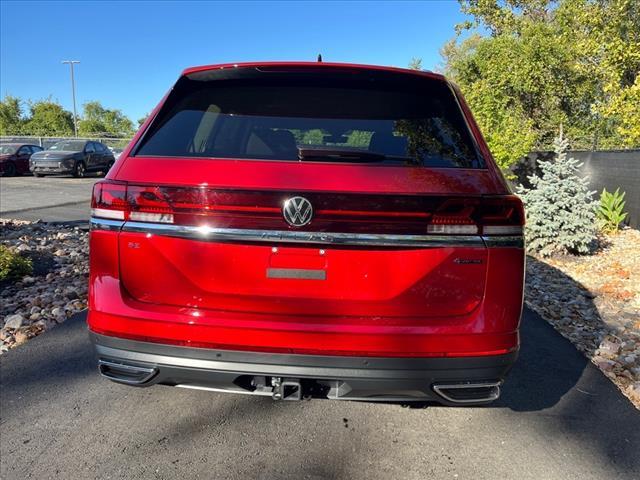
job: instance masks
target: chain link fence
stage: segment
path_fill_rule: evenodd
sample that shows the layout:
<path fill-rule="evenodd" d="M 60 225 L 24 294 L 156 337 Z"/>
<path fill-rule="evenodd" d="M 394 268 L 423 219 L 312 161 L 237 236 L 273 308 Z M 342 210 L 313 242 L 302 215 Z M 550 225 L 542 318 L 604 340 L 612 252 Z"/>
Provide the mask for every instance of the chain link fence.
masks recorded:
<path fill-rule="evenodd" d="M 45 149 L 47 149 L 55 143 L 59 141 L 66 140 L 93 141 L 98 141 L 112 149 L 124 149 L 133 137 L 119 137 L 115 138 L 111 137 L 76 137 L 54 136 L 18 136 L 0 136 L 0 143 L 26 143 L 34 145 L 38 145 Z"/>

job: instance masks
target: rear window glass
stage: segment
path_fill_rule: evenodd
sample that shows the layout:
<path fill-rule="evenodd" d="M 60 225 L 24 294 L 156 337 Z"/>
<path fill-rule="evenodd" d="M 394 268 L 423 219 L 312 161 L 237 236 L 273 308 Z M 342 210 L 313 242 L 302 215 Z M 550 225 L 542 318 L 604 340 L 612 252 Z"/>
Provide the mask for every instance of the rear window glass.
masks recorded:
<path fill-rule="evenodd" d="M 348 74 L 297 74 L 271 73 L 220 79 L 183 77 L 178 82 L 138 147 L 135 155 L 148 156 L 195 157 L 388 164 L 435 167 L 484 168 L 484 164 L 476 149 L 454 95 L 446 84 L 440 81 L 411 75 Z"/>

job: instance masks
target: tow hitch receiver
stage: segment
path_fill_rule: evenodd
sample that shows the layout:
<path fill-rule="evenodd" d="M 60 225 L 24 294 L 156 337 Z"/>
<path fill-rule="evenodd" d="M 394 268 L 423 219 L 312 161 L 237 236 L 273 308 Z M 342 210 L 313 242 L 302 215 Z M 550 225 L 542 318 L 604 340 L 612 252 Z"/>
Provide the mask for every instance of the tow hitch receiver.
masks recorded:
<path fill-rule="evenodd" d="M 299 379 L 276 377 L 272 377 L 271 382 L 273 389 L 272 396 L 273 400 L 298 401 L 302 399 L 302 387 Z"/>

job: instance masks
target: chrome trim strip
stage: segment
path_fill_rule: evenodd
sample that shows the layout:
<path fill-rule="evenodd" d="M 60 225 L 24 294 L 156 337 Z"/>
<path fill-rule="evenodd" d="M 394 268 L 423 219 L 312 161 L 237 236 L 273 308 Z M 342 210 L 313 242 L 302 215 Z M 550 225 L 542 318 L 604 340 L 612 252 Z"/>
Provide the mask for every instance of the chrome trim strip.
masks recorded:
<path fill-rule="evenodd" d="M 281 243 L 301 243 L 362 246 L 430 248 L 458 246 L 473 247 L 485 247 L 484 242 L 480 236 L 461 235 L 411 235 L 377 234 L 320 232 L 261 230 L 187 226 L 127 221 L 123 224 L 122 231 L 140 233 L 146 233 L 205 241 L 235 241 Z"/>
<path fill-rule="evenodd" d="M 117 220 L 91 217 L 89 223 L 90 221 L 90 230 L 120 231 L 125 222 L 122 220 Z"/>
<path fill-rule="evenodd" d="M 282 231 L 202 227 L 125 221 L 90 217 L 90 230 L 125 231 L 139 233 L 145 233 L 207 241 L 236 241 L 298 243 L 396 247 L 410 247 L 431 248 L 456 246 L 477 247 L 486 246 L 492 248 L 501 247 L 524 248 L 524 237 L 519 235 L 513 236 L 437 235 L 360 234 L 324 232 Z"/>
<path fill-rule="evenodd" d="M 487 247 L 492 248 L 510 247 L 517 248 L 524 248 L 524 238 L 520 234 L 515 236 L 482 236 L 482 238 L 485 243 Z"/>
<path fill-rule="evenodd" d="M 225 393 L 243 394 L 252 395 L 265 396 L 272 397 L 273 393 L 270 391 L 263 391 L 253 390 L 253 391 L 237 389 L 227 388 L 213 387 L 203 386 L 188 384 L 178 384 L 174 387 L 181 388 L 198 390 L 207 391 Z"/>

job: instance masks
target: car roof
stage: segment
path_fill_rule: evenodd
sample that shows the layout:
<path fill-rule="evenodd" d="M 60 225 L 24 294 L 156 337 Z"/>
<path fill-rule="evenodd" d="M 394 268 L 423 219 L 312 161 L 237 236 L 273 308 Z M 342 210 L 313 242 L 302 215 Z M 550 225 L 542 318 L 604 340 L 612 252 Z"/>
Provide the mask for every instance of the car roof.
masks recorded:
<path fill-rule="evenodd" d="M 379 71 L 384 71 L 423 76 L 445 81 L 444 75 L 426 70 L 418 70 L 388 66 L 329 62 L 242 62 L 240 63 L 229 63 L 198 66 L 187 68 L 182 72 L 182 76 L 204 71 L 228 69 L 233 68 L 280 67 L 285 68 L 289 67 L 304 68 L 333 68 Z"/>
<path fill-rule="evenodd" d="M 5 145 L 18 147 L 27 146 L 31 146 L 35 147 L 42 148 L 41 146 L 36 144 L 31 143 L 27 143 L 7 142 L 2 142 L 0 145 L 5 146 Z"/>

